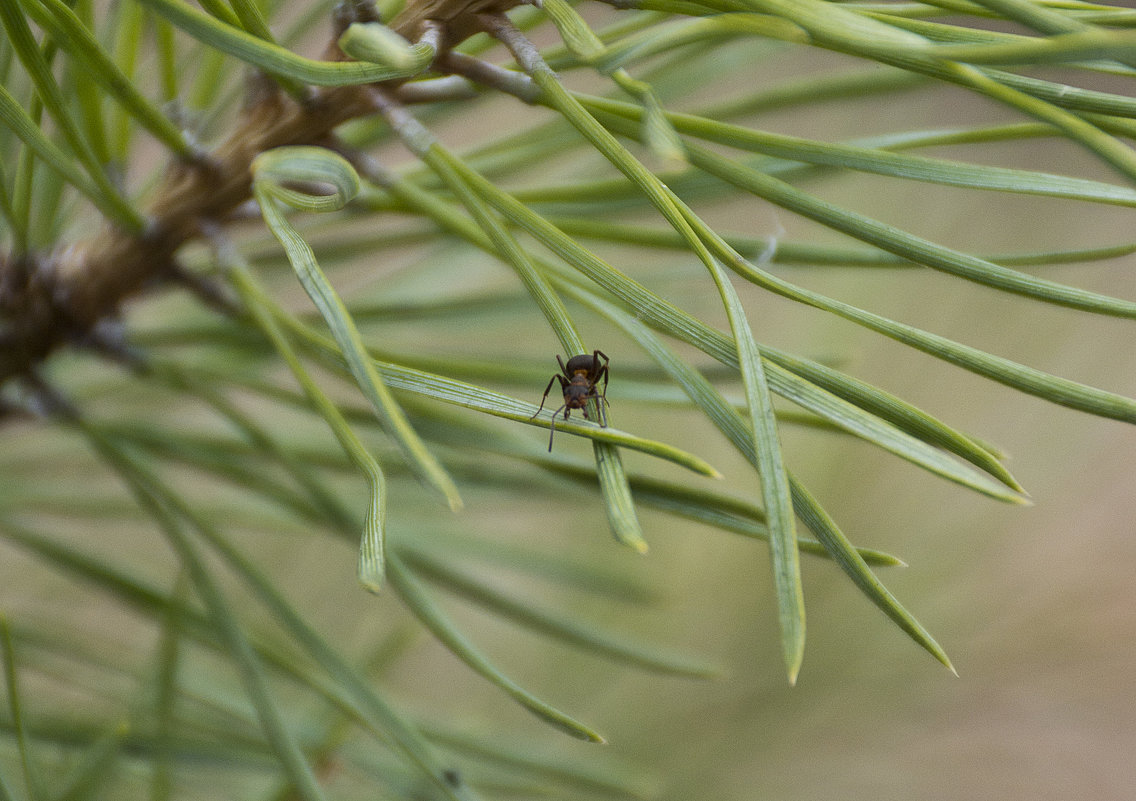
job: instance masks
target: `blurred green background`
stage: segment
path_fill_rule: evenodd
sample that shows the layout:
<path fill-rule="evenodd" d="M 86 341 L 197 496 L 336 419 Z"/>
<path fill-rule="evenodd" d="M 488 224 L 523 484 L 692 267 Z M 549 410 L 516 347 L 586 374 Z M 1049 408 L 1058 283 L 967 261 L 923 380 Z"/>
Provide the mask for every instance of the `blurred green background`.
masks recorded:
<path fill-rule="evenodd" d="M 750 289 L 742 290 L 757 339 L 833 363 L 1006 450 L 1010 468 L 1035 500 L 1031 507 L 1012 508 L 943 482 L 856 440 L 787 426 L 783 435 L 789 461 L 856 543 L 895 552 L 911 566 L 882 570 L 882 579 L 944 645 L 960 673 L 956 679 L 906 639 L 826 561 L 804 559 L 810 643 L 798 686 L 787 688 L 782 673 L 765 548 L 650 512 L 641 512 L 652 552 L 638 559 L 608 546 L 598 502 L 573 496 L 553 511 L 500 521 L 542 543 L 589 544 L 589 557 L 645 572 L 667 589 L 663 608 L 635 619 L 594 608 L 591 613 L 717 659 L 727 674 L 719 681 L 698 683 L 622 671 L 550 645 L 524 660 L 524 678 L 611 736 L 610 754 L 643 766 L 662 799 L 1128 799 L 1136 782 L 1131 752 L 1136 742 L 1136 602 L 1133 598 L 1136 433 L 1129 427 L 1056 407 L 939 363 L 847 323 Z M 1045 370 L 1131 396 L 1136 391 L 1131 325 L 1021 300 L 929 271 L 779 267 L 776 271 L 807 287 Z M 983 254 L 1066 249 L 1124 240 L 1132 234 L 1128 211 L 919 185 L 884 178 L 842 175 L 808 179 L 806 189 L 949 245 Z M 1007 112 L 950 87 L 876 100 L 850 100 L 819 111 L 755 114 L 754 126 L 827 140 L 1012 118 Z M 633 349 L 600 340 L 612 360 L 612 418 L 632 431 L 661 431 L 727 472 L 737 459 L 703 423 L 691 427 L 661 412 L 641 412 L 620 398 L 620 373 L 638 358 Z M 1105 178 L 1107 173 L 1068 142 L 1040 140 L 955 151 L 942 147 L 931 154 Z M 721 322 L 715 292 L 697 265 L 651 255 L 616 262 L 646 283 L 668 274 L 684 307 Z M 722 228 L 803 241 L 837 241 L 833 235 L 755 201 L 717 209 Z M 1131 257 L 1098 264 L 1039 268 L 1035 274 L 1122 297 L 1136 297 L 1135 259 Z M 828 54 L 783 52 L 754 68 L 764 82 L 839 69 L 852 63 Z M 501 655 L 514 648 L 513 632 L 491 630 Z M 556 447 L 581 452 L 582 445 L 563 438 Z M 590 750 L 566 741 L 566 754 Z"/>
<path fill-rule="evenodd" d="M 751 291 L 746 296 L 756 338 L 824 358 L 1005 449 L 1009 467 L 1033 498 L 1032 507 L 1012 508 L 945 484 L 857 441 L 789 429 L 784 438 L 789 461 L 856 543 L 895 552 L 911 566 L 881 571 L 881 578 L 939 639 L 960 673 L 954 678 L 905 639 L 826 562 L 805 560 L 809 645 L 799 684 L 789 689 L 779 674 L 775 617 L 763 549 L 663 522 L 658 532 L 648 520 L 653 560 L 672 562 L 667 578 L 675 585 L 665 619 L 728 666 L 728 678 L 706 685 L 625 678 L 603 691 L 595 710 L 650 710 L 647 719 L 612 717 L 611 738 L 661 769 L 667 799 L 1128 799 L 1136 786 L 1132 749 L 1136 744 L 1136 603 L 1132 567 L 1136 560 L 1136 433 L 1129 427 L 1055 407 L 943 365 L 853 326 Z M 860 306 L 1037 367 L 1130 396 L 1136 391 L 1136 358 L 1130 325 L 1019 300 L 928 271 L 781 269 L 792 280 Z M 935 241 L 985 254 L 1068 248 L 1127 238 L 1132 231 L 1128 212 L 1071 207 L 1067 204 L 844 176 L 807 187 L 888 221 L 899 221 Z M 896 130 L 948 127 L 1002 113 L 948 88 L 881 102 L 840 103 L 814 118 L 763 115 L 754 125 L 827 140 Z M 1082 175 L 1102 173 L 1070 144 L 1044 141 L 966 151 L 966 159 Z M 1136 297 L 1135 261 L 1130 257 L 1101 264 L 1042 269 L 1037 274 L 1119 296 Z M 734 226 L 762 234 L 782 225 L 791 239 L 826 236 L 786 215 L 755 207 Z"/>

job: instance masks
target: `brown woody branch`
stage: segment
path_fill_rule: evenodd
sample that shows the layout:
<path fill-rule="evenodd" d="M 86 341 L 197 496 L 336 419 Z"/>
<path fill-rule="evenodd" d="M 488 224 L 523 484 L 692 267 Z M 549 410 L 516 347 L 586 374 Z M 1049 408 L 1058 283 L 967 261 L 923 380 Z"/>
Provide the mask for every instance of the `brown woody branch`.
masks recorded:
<path fill-rule="evenodd" d="M 349 86 L 314 90 L 300 103 L 275 90 L 264 92 L 246 106 L 234 129 L 204 160 L 172 164 L 146 208 L 149 225 L 140 236 L 109 226 L 91 239 L 60 247 L 50 253 L 13 257 L 0 254 L 0 385 L 14 377 L 27 375 L 60 346 L 85 338 L 102 321 L 116 316 L 125 301 L 177 274 L 176 252 L 209 225 L 224 224 L 251 195 L 250 163 L 261 152 L 284 145 L 321 145 L 330 141 L 335 129 L 345 121 L 374 113 L 372 86 Z M 409 41 L 417 41 L 428 25 L 442 30 L 441 63 L 451 48 L 478 31 L 477 14 L 505 11 L 527 0 L 412 0 L 405 11 L 391 22 L 391 27 Z M 334 42 L 349 23 L 373 21 L 377 18 L 367 0 L 342 3 L 335 18 L 336 32 L 325 58 L 346 59 Z M 396 90 L 398 81 L 383 85 Z"/>

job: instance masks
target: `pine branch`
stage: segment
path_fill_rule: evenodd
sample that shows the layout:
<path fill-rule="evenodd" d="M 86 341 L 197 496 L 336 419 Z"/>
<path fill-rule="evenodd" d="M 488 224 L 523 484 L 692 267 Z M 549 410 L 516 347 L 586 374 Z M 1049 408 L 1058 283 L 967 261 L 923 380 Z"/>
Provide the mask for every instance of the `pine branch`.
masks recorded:
<path fill-rule="evenodd" d="M 260 74 L 251 84 L 245 106 L 233 130 L 215 149 L 195 160 L 178 160 L 171 165 L 145 210 L 146 227 L 138 234 L 110 224 L 91 239 L 59 246 L 51 252 L 0 256 L 0 313 L 6 324 L 0 335 L 0 383 L 29 372 L 60 347 L 86 338 L 100 321 L 115 317 L 123 303 L 146 289 L 168 281 L 179 273 L 176 252 L 210 226 L 224 225 L 252 195 L 250 165 L 257 155 L 273 148 L 291 145 L 328 145 L 336 128 L 347 121 L 375 113 L 373 86 L 396 91 L 403 78 L 361 85 L 314 88 L 304 92 L 298 100 L 286 94 L 267 77 Z M 428 0 L 411 4 L 389 24 L 391 29 L 410 42 L 440 30 L 436 61 L 444 61 L 452 48 L 478 31 L 476 16 L 487 11 L 504 12 L 525 0 Z M 378 15 L 369 2 L 341 3 L 334 21 L 334 35 L 323 57 L 330 62 L 350 60 L 337 44 L 339 37 L 351 24 L 378 21 Z"/>

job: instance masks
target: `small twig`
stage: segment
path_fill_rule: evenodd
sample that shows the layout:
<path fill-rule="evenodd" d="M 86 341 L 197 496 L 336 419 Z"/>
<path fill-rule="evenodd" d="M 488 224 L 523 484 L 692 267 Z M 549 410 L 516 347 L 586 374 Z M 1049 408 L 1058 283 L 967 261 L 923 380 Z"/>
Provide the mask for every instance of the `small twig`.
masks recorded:
<path fill-rule="evenodd" d="M 199 299 L 205 306 L 228 316 L 234 316 L 239 313 L 239 308 L 235 301 L 230 294 L 226 293 L 221 283 L 208 277 L 200 275 L 189 270 L 179 263 L 174 261 L 168 274 L 171 279 L 185 287 Z"/>
<path fill-rule="evenodd" d="M 338 40 L 352 23 L 382 22 L 381 14 L 372 0 L 340 0 L 332 10 L 332 24 L 333 40 Z"/>
<path fill-rule="evenodd" d="M 119 318 L 105 318 L 95 325 L 80 344 L 98 352 L 113 361 L 133 367 L 135 363 L 143 358 L 142 352 L 137 348 L 131 346 L 127 339 L 125 327 Z"/>
<path fill-rule="evenodd" d="M 370 94 L 375 110 L 380 113 L 402 143 L 416 156 L 423 157 L 435 141 L 434 135 L 389 94 L 379 88 L 372 88 Z"/>
<path fill-rule="evenodd" d="M 462 76 L 476 83 L 514 96 L 528 104 L 535 104 L 540 100 L 541 91 L 528 75 L 501 67 L 460 53 L 450 52 L 438 61 L 437 67 L 449 73 Z"/>
<path fill-rule="evenodd" d="M 401 85 L 395 91 L 395 97 L 404 105 L 422 104 L 472 99 L 480 94 L 477 88 L 468 80 L 458 75 L 454 75 L 443 78 L 417 81 Z"/>
<path fill-rule="evenodd" d="M 541 69 L 549 70 L 538 49 L 518 27 L 502 12 L 478 14 L 477 20 L 485 32 L 505 46 L 513 56 L 526 76 Z"/>
<path fill-rule="evenodd" d="M 49 383 L 35 370 L 30 370 L 20 376 L 21 381 L 28 391 L 33 402 L 32 413 L 38 414 L 48 417 L 58 417 L 70 421 L 76 421 L 80 419 L 80 414 L 77 407 L 57 389 Z"/>
<path fill-rule="evenodd" d="M 640 9 L 643 5 L 642 0 L 598 0 L 596 1 L 620 10 L 633 10 Z"/>
<path fill-rule="evenodd" d="M 392 186 L 398 179 L 394 173 L 382 165 L 378 159 L 366 152 L 347 145 L 338 139 L 331 147 L 340 155 L 349 161 L 360 176 L 378 187 L 385 188 Z"/>
<path fill-rule="evenodd" d="M 426 45 L 433 49 L 434 53 L 442 53 L 446 43 L 446 29 L 440 22 L 433 20 L 427 20 L 423 24 L 417 43 Z"/>

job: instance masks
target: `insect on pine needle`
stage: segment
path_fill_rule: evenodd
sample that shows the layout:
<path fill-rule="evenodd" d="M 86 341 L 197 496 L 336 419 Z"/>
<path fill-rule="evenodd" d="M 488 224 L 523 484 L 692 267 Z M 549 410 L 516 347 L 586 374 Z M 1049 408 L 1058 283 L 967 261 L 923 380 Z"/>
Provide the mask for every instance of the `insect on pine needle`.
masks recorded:
<path fill-rule="evenodd" d="M 582 409 L 584 418 L 589 419 L 587 402 L 596 400 L 600 425 L 607 425 L 603 410 L 603 404 L 607 404 L 606 395 L 609 374 L 608 367 L 609 359 L 601 350 L 595 350 L 592 355 L 582 354 L 571 357 L 565 364 L 558 353 L 557 360 L 562 372 L 553 375 L 547 386 L 538 409 L 531 419 L 535 419 L 542 409 L 555 381 L 560 381 L 564 403 L 552 413 L 550 430 L 549 453 L 552 449 L 556 416 L 563 409 L 565 421 L 569 418 L 572 409 Z M 602 378 L 604 388 L 598 392 L 597 387 Z"/>

